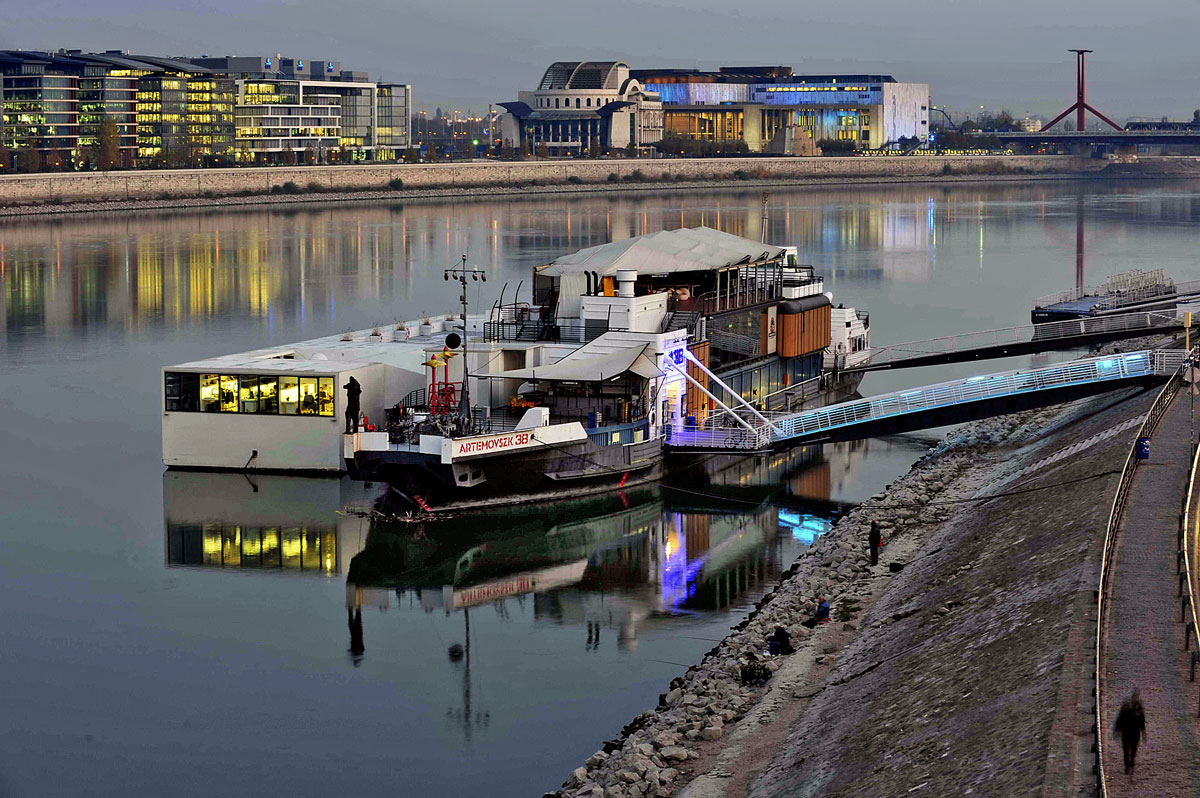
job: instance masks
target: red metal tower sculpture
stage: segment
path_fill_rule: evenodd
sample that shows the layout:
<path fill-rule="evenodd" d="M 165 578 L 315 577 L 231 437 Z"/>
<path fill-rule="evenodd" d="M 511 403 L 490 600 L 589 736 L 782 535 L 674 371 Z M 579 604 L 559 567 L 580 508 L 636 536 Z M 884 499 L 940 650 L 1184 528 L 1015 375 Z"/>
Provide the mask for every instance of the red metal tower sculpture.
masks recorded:
<path fill-rule="evenodd" d="M 1041 131 L 1047 131 L 1073 111 L 1077 112 L 1076 123 L 1076 130 L 1081 131 L 1085 130 L 1085 111 L 1089 111 L 1098 118 L 1118 131 L 1123 130 L 1122 128 L 1086 102 L 1085 55 L 1094 51 L 1086 49 L 1071 49 L 1077 56 L 1077 101 L 1052 120 L 1042 126 Z"/>

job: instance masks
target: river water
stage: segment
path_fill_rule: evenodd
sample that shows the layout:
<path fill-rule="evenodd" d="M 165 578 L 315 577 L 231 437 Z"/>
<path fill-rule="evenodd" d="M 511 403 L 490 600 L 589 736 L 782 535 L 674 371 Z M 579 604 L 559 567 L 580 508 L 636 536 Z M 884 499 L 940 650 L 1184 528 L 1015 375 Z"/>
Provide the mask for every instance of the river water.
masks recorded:
<path fill-rule="evenodd" d="M 593 499 L 412 524 L 394 516 L 385 486 L 330 479 L 167 472 L 161 466 L 158 380 L 163 365 L 426 315 L 452 305 L 457 293 L 439 274 L 463 254 L 491 275 L 472 298 L 478 308 L 527 289 L 531 267 L 564 252 L 654 230 L 703 224 L 757 239 L 762 235 L 759 191 L 680 190 L 671 192 L 425 203 L 304 206 L 297 209 L 96 215 L 0 223 L 0 776 L 0 795 L 231 795 L 259 791 L 297 795 L 537 795 L 551 788 L 634 715 L 652 706 L 670 678 L 701 657 L 844 508 L 882 489 L 928 448 L 929 434 L 798 450 L 755 460 L 713 457 L 666 484 Z M 1027 323 L 1031 299 L 1075 284 L 1077 232 L 1082 224 L 1088 283 L 1130 268 L 1165 268 L 1175 279 L 1195 279 L 1200 185 L 1049 182 L 771 190 L 766 239 L 799 247 L 840 301 L 870 310 L 875 345 Z M 978 364 L 866 377 L 866 394 L 979 372 Z"/>

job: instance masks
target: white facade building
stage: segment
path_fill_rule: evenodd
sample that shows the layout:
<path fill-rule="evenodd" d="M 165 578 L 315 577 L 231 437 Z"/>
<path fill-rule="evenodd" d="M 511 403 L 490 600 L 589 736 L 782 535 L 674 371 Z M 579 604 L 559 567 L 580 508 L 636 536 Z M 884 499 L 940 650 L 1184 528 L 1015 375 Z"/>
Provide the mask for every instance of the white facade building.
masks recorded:
<path fill-rule="evenodd" d="M 523 146 L 532 154 L 544 146 L 553 156 L 598 155 L 608 149 L 645 148 L 661 140 L 663 129 L 662 103 L 658 95 L 645 89 L 639 81 L 631 77 L 628 65 L 621 62 L 557 62 L 548 68 L 536 90 L 519 92 L 517 102 L 499 103 L 508 113 L 501 118 L 501 136 L 503 145 L 518 150 Z"/>

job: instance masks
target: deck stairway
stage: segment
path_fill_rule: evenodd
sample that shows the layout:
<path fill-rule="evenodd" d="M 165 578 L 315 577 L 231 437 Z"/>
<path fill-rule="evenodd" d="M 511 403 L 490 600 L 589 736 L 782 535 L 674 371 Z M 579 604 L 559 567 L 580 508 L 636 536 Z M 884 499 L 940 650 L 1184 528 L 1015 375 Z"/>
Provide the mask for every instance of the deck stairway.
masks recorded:
<path fill-rule="evenodd" d="M 512 340 L 528 342 L 535 342 L 539 340 L 542 334 L 543 325 L 539 322 L 527 322 L 521 324 Z"/>
<path fill-rule="evenodd" d="M 663 321 L 660 332 L 670 332 L 675 330 L 686 329 L 689 334 L 689 339 L 696 339 L 697 326 L 702 316 L 701 311 L 685 311 L 677 310 L 671 312 Z"/>

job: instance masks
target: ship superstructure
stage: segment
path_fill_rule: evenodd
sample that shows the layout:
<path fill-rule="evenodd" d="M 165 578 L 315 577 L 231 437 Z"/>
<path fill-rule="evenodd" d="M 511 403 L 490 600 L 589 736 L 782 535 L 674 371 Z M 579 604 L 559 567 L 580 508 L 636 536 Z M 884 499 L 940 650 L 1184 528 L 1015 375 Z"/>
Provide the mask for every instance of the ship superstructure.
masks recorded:
<path fill-rule="evenodd" d="M 530 298 L 498 302 L 485 315 L 461 312 L 164 368 L 164 461 L 168 466 L 243 470 L 342 471 L 389 481 L 415 504 L 426 508 L 512 501 L 654 481 L 668 468 L 671 430 L 701 427 L 714 418 L 817 406 L 853 393 L 859 377 L 837 371 L 867 346 L 867 318 L 853 309 L 835 308 L 814 268 L 796 263 L 795 249 L 775 247 L 703 227 L 660 232 L 581 250 L 535 268 Z M 346 433 L 347 386 L 352 376 L 361 387 L 359 429 Z M 827 351 L 843 341 L 847 351 Z"/>

